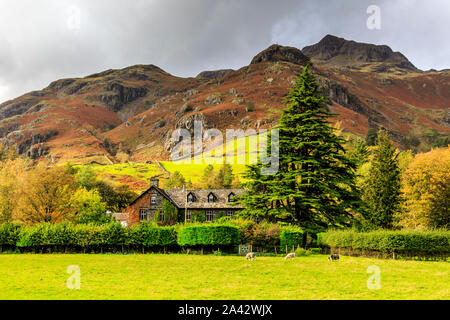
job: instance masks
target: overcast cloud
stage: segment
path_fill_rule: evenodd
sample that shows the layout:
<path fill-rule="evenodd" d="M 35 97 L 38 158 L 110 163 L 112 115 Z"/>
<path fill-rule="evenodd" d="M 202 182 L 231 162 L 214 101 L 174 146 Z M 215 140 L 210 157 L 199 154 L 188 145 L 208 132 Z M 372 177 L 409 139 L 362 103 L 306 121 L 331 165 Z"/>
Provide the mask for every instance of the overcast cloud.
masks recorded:
<path fill-rule="evenodd" d="M 120 68 L 135 64 L 154 64 L 172 74 L 180 76 L 196 76 L 200 71 L 224 68 L 239 68 L 248 64 L 253 56 L 273 43 L 293 46 L 300 48 L 318 42 L 326 33 L 357 41 L 389 45 L 393 50 L 402 52 L 418 67 L 425 70 L 450 68 L 450 44 L 448 33 L 450 29 L 450 0 L 369 0 L 280 0 L 276 1 L 256 0 L 108 0 L 0 0 L 0 103 L 32 90 L 42 89 L 54 80 L 67 77 L 80 77 L 111 68 Z M 369 30 L 366 26 L 367 15 L 366 10 L 371 3 L 381 7 L 381 30 Z"/>

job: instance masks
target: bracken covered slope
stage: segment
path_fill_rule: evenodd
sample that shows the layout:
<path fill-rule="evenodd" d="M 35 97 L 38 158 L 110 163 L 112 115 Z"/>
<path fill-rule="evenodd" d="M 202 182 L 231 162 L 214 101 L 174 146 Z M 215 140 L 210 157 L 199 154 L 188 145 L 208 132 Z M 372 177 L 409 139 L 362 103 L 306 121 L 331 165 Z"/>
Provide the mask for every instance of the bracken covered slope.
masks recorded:
<path fill-rule="evenodd" d="M 36 159 L 46 159 L 56 162 L 68 161 L 85 162 L 100 156 L 112 162 L 118 161 L 118 154 L 128 154 L 133 161 L 165 160 L 175 143 L 169 139 L 175 128 L 192 129 L 194 120 L 202 121 L 205 128 L 224 130 L 228 128 L 268 128 L 277 124 L 284 98 L 296 78 L 308 61 L 313 61 L 313 69 L 325 93 L 330 98 L 329 109 L 340 115 L 332 121 L 339 121 L 344 131 L 363 136 L 370 127 L 387 129 L 399 146 L 425 150 L 438 142 L 442 143 L 450 133 L 450 75 L 448 70 L 426 72 L 419 70 L 400 53 L 393 52 L 389 47 L 354 42 L 328 35 L 317 44 L 302 49 L 273 45 L 255 56 L 249 65 L 237 70 L 204 71 L 194 78 L 182 78 L 171 75 L 154 65 L 138 65 L 119 70 L 109 70 L 82 78 L 57 80 L 42 90 L 29 93 L 0 105 L 0 137 L 4 143 L 15 146 L 20 153 Z"/>

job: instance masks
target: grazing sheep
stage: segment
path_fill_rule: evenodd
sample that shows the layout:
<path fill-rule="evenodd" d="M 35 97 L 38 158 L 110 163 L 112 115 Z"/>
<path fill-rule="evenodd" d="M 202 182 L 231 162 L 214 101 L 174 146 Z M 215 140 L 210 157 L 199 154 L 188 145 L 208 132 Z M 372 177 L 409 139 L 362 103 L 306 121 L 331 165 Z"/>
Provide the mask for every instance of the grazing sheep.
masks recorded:
<path fill-rule="evenodd" d="M 284 259 L 286 259 L 284 260 L 291 259 L 295 258 L 295 253 L 289 253 L 289 255 L 288 253 Z"/>
<path fill-rule="evenodd" d="M 338 260 L 339 260 L 339 254 L 331 254 L 329 258 L 328 259 L 329 261 Z"/>
<path fill-rule="evenodd" d="M 256 255 L 254 254 L 256 253 L 250 252 L 246 255 L 246 259 L 249 260 L 253 261 L 254 260 Z"/>

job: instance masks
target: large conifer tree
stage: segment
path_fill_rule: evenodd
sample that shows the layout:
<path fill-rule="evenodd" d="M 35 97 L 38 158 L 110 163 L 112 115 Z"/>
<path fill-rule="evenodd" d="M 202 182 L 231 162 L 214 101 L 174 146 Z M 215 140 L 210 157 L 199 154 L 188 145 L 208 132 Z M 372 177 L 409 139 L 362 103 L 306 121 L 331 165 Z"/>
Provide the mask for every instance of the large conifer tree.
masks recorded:
<path fill-rule="evenodd" d="M 308 64 L 285 100 L 287 107 L 283 112 L 279 126 L 279 171 L 273 175 L 261 175 L 262 164 L 249 166 L 245 176 L 248 181 L 244 185 L 249 191 L 241 198 L 241 202 L 248 208 L 242 214 L 264 217 L 273 220 L 282 220 L 297 224 L 311 230 L 316 230 L 330 225 L 337 226 L 349 225 L 352 216 L 351 212 L 359 207 L 360 199 L 359 194 L 354 182 L 355 178 L 355 163 L 346 156 L 343 146 L 344 140 L 335 134 L 335 130 L 328 121 L 329 117 L 333 116 L 326 108 L 326 101 L 317 84 Z"/>
<path fill-rule="evenodd" d="M 400 207 L 401 199 L 401 185 L 400 178 L 401 174 L 398 161 L 398 153 L 390 141 L 388 133 L 384 131 L 379 131 L 377 139 L 377 143 L 373 153 L 373 157 L 370 163 L 370 167 L 368 175 L 363 183 L 363 199 L 368 208 L 367 212 L 364 216 L 369 227 L 390 229 L 394 227 L 394 222 Z"/>

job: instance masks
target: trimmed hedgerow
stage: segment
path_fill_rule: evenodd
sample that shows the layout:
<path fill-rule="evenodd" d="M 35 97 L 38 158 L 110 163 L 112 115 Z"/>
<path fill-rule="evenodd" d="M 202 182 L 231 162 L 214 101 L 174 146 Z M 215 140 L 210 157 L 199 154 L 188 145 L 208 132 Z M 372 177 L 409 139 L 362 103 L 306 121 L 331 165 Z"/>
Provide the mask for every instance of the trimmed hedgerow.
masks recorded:
<path fill-rule="evenodd" d="M 154 246 L 169 246 L 177 244 L 177 235 L 174 227 L 155 227 L 148 223 L 142 223 L 138 225 L 130 228 L 126 230 L 127 234 L 126 238 L 127 238 L 126 244 L 130 245 L 147 246 L 149 247 Z"/>
<path fill-rule="evenodd" d="M 124 228 L 118 223 L 112 223 L 104 225 L 87 225 L 81 224 L 77 225 L 67 224 L 55 224 L 43 223 L 36 225 L 25 227 L 0 226 L 0 243 L 21 248 L 33 249 L 47 247 L 55 248 L 59 250 L 66 249 L 76 250 L 90 248 L 116 248 L 125 245 L 129 245 L 139 247 L 167 246 L 176 245 L 176 233 L 174 227 L 154 227 L 149 224 L 143 223 L 131 228 Z"/>
<path fill-rule="evenodd" d="M 183 227 L 178 230 L 178 237 L 177 241 L 179 245 L 184 246 L 202 246 L 215 245 L 226 246 L 235 245 L 239 244 L 240 236 L 240 232 L 238 228 L 233 226 L 225 225 L 195 225 L 191 226 L 187 226 Z"/>
<path fill-rule="evenodd" d="M 446 254 L 450 253 L 450 231 L 384 231 L 358 232 L 351 230 L 346 231 L 329 231 L 321 235 L 321 245 L 332 248 L 340 248 L 364 251 L 374 251 L 386 253 L 425 254 L 424 255 Z"/>
<path fill-rule="evenodd" d="M 21 225 L 17 224 L 7 223 L 9 224 L 4 224 L 0 225 L 0 246 L 15 246 L 19 238 L 19 237 L 22 227 Z"/>
<path fill-rule="evenodd" d="M 280 236 L 280 242 L 281 250 L 286 250 L 286 246 L 288 251 L 289 251 L 294 247 L 302 246 L 303 238 L 303 230 L 297 227 L 290 226 L 292 227 L 283 227 Z"/>

